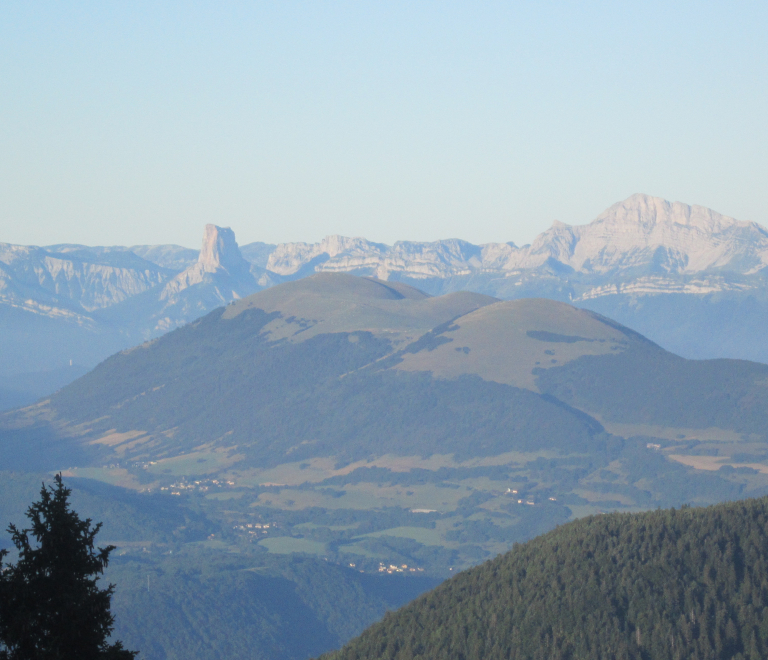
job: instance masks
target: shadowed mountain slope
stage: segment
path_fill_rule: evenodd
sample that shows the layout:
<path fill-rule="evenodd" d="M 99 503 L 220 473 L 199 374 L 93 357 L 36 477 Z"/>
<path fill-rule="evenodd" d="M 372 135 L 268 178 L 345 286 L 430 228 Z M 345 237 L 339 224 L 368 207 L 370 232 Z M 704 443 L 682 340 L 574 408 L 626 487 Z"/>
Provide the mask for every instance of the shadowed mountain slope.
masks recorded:
<path fill-rule="evenodd" d="M 750 434 L 763 441 L 768 425 L 768 366 L 738 361 L 688 361 L 668 353 L 632 331 L 595 314 L 545 299 L 502 302 L 477 294 L 458 293 L 433 298 L 411 287 L 343 274 L 320 274 L 258 293 L 140 347 L 119 353 L 47 401 L 3 418 L 5 428 L 46 427 L 100 460 L 108 458 L 154 460 L 206 448 L 227 453 L 229 464 L 266 465 L 324 455 L 356 460 L 387 452 L 396 454 L 486 456 L 527 448 L 590 447 L 605 432 L 601 423 L 652 424 L 673 428 L 716 428 L 733 433 Z"/>

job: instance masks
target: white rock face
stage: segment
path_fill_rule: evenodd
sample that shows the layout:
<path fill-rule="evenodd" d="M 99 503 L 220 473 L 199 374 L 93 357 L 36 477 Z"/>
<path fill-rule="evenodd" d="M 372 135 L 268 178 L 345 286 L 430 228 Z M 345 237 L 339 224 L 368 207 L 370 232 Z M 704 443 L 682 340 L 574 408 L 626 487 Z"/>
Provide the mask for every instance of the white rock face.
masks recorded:
<path fill-rule="evenodd" d="M 768 266 L 768 232 L 756 223 L 738 221 L 705 208 L 638 194 L 609 208 L 589 225 L 571 226 L 555 221 L 550 229 L 539 235 L 530 246 L 519 248 L 512 243 L 492 243 L 478 246 L 456 239 L 426 243 L 398 242 L 391 246 L 373 243 L 361 238 L 331 236 L 316 244 L 292 243 L 278 245 L 269 257 L 267 269 L 284 276 L 293 276 L 306 271 L 357 272 L 387 279 L 394 275 L 411 278 L 445 278 L 472 274 L 505 275 L 515 271 L 533 271 L 549 265 L 560 267 L 563 272 L 610 275 L 689 274 L 718 271 L 747 275 L 755 274 Z"/>
<path fill-rule="evenodd" d="M 248 262 L 241 253 L 231 229 L 207 224 L 200 252 L 172 245 L 99 248 L 64 244 L 45 248 L 0 244 L 0 302 L 48 315 L 64 316 L 104 309 L 156 287 L 163 305 L 176 304 L 181 293 L 199 285 L 207 289 L 202 299 L 192 303 L 193 294 L 185 293 L 189 309 L 178 321 L 211 308 L 283 280 L 318 272 L 350 272 L 386 279 L 393 278 L 420 281 L 477 278 L 488 283 L 482 292 L 507 296 L 492 282 L 514 279 L 531 287 L 541 277 L 571 278 L 580 275 L 591 279 L 588 288 L 573 289 L 570 300 L 587 300 L 620 292 L 641 295 L 668 292 L 708 293 L 738 289 L 746 285 L 729 281 L 733 276 L 747 277 L 764 272 L 768 264 L 768 232 L 757 223 L 738 221 L 705 208 L 638 194 L 614 205 L 587 225 L 569 226 L 557 221 L 530 244 L 519 249 L 514 243 L 473 244 L 456 239 L 427 242 L 400 241 L 390 246 L 358 238 L 330 236 L 318 243 L 253 244 L 253 255 L 266 269 Z"/>
<path fill-rule="evenodd" d="M 457 239 L 443 240 L 429 243 L 397 242 L 392 246 L 374 243 L 362 238 L 349 238 L 338 236 L 329 236 L 317 244 L 298 243 L 279 244 L 270 256 L 266 269 L 284 276 L 294 275 L 310 264 L 315 272 L 362 272 L 385 280 L 393 273 L 404 273 L 414 277 L 448 277 L 469 272 L 473 269 L 482 268 L 482 248 Z"/>
<path fill-rule="evenodd" d="M 275 283 L 274 277 L 263 269 L 251 264 L 243 258 L 232 230 L 208 223 L 205 228 L 203 241 L 197 262 L 180 272 L 164 286 L 159 294 L 160 309 L 151 315 L 152 332 L 166 331 L 190 321 L 215 308 L 250 294 Z"/>
<path fill-rule="evenodd" d="M 743 274 L 755 273 L 768 265 L 768 231 L 755 223 L 738 221 L 700 206 L 692 206 L 638 194 L 609 208 L 588 225 L 572 227 L 559 223 L 540 235 L 528 249 L 522 250 L 507 263 L 506 267 L 530 267 L 551 258 L 582 273 L 598 273 L 650 267 L 659 272 L 692 274 L 710 270 L 723 270 Z"/>
<path fill-rule="evenodd" d="M 379 262 L 388 247 L 368 241 L 362 238 L 349 238 L 335 235 L 326 237 L 321 243 L 310 244 L 301 242 L 281 244 L 271 253 L 267 262 L 267 270 L 285 276 L 296 274 L 301 268 L 319 258 L 325 261 L 338 257 L 347 265 L 338 270 L 349 270 L 363 266 L 368 268 L 373 267 Z"/>
<path fill-rule="evenodd" d="M 184 289 L 212 280 L 209 275 L 229 278 L 233 291 L 247 289 L 249 293 L 255 291 L 254 279 L 250 272 L 251 265 L 242 257 L 233 232 L 230 228 L 223 228 L 209 223 L 205 228 L 202 246 L 197 262 L 174 277 L 164 288 L 160 296 L 162 300 L 170 299 Z M 223 295 L 222 302 L 228 302 L 233 296 Z M 238 293 L 233 297 L 241 297 L 242 293 Z"/>
<path fill-rule="evenodd" d="M 609 208 L 588 225 L 570 226 L 556 222 L 527 246 L 517 247 L 513 242 L 476 245 L 457 239 L 423 242 L 400 241 L 390 246 L 358 238 L 330 236 L 317 243 L 250 244 L 243 255 L 231 229 L 207 224 L 201 251 L 170 245 L 122 247 L 91 247 L 73 244 L 41 247 L 0 244 L 0 313 L 5 349 L 0 341 L 0 369 L 12 354 L 41 354 L 41 341 L 17 323 L 49 323 L 51 337 L 64 337 L 63 329 L 75 327 L 83 336 L 67 345 L 63 338 L 56 352 L 69 359 L 82 353 L 84 364 L 193 320 L 221 305 L 280 282 L 319 272 L 344 272 L 405 281 L 436 295 L 465 289 L 504 298 L 545 297 L 580 304 L 635 328 L 677 352 L 697 357 L 724 355 L 722 347 L 728 345 L 728 355 L 768 362 L 766 331 L 768 319 L 768 232 L 757 223 L 738 221 L 708 209 L 643 195 L 635 195 Z M 681 301 L 691 308 L 689 325 L 679 312 Z"/>
<path fill-rule="evenodd" d="M 172 245 L 125 247 L 91 247 L 79 245 L 55 245 L 46 248 L 0 244 L 0 305 L 94 329 L 101 327 L 92 312 L 112 307 L 133 297 L 155 291 L 155 295 L 144 296 L 141 306 L 132 308 L 124 320 L 117 311 L 118 332 L 129 331 L 139 337 L 147 337 L 187 322 L 221 305 L 275 283 L 275 278 L 262 268 L 252 265 L 242 257 L 232 229 L 206 225 L 201 252 Z M 171 269 L 158 264 L 171 265 L 188 264 L 185 268 Z"/>
<path fill-rule="evenodd" d="M 168 280 L 171 273 L 126 251 L 114 252 L 100 256 L 96 254 L 84 254 L 82 250 L 64 250 L 56 252 L 42 248 L 4 244 L 0 244 L 0 303 L 39 311 L 41 305 L 63 310 L 87 312 L 105 308 L 144 292 Z"/>
<path fill-rule="evenodd" d="M 242 271 L 248 272 L 249 264 L 243 259 L 236 241 L 234 232 L 229 228 L 224 228 L 211 224 L 206 224 L 204 232 L 204 236 L 201 251 L 198 258 L 198 264 L 207 272 L 216 272 L 224 269 L 231 273 Z"/>

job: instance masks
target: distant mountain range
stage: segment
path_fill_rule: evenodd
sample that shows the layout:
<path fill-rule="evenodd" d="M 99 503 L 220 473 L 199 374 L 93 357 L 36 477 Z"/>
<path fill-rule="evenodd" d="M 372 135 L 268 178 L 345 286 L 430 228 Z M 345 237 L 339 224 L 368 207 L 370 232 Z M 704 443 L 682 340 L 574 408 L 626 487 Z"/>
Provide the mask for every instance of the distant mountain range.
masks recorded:
<path fill-rule="evenodd" d="M 626 278 L 690 275 L 720 272 L 748 276 L 760 273 L 768 264 L 768 232 L 755 223 L 738 221 L 699 206 L 689 206 L 643 195 L 636 195 L 609 208 L 589 225 L 573 227 L 557 221 L 530 245 L 519 247 L 512 243 L 471 244 L 457 239 L 430 243 L 397 242 L 391 247 L 363 240 L 332 236 L 317 244 L 279 244 L 269 256 L 265 268 L 284 276 L 292 276 L 311 265 L 313 271 L 336 272 L 356 272 L 386 280 L 404 278 L 419 280 L 443 279 L 477 275 L 512 277 L 550 267 L 555 274 L 599 275 Z M 608 295 L 605 291 L 575 287 L 571 299 L 578 300 Z M 707 293 L 726 289 L 714 279 L 710 284 L 701 283 L 690 288 L 689 292 Z M 662 282 L 637 289 L 641 293 L 671 292 Z"/>
<path fill-rule="evenodd" d="M 0 385 L 0 408 L 49 392 L 52 370 L 65 373 L 70 361 L 75 368 L 91 367 L 111 353 L 152 338 L 199 317 L 218 306 L 276 284 L 320 272 L 345 272 L 411 284 L 434 295 L 465 289 L 504 299 L 546 297 L 594 310 L 634 328 L 670 350 L 691 358 L 732 357 L 768 362 L 768 268 L 768 232 L 757 223 L 737 221 L 704 208 L 637 194 L 608 209 L 587 226 L 569 226 L 556 222 L 530 245 L 519 247 L 510 242 L 475 245 L 456 239 L 428 243 L 398 242 L 391 247 L 362 239 L 330 236 L 319 243 L 251 244 L 239 247 L 231 230 L 208 224 L 200 252 L 178 246 L 89 247 L 78 245 L 57 245 L 44 248 L 0 244 L 0 329 L 5 340 L 0 348 L 1 378 L 25 373 L 26 391 Z"/>

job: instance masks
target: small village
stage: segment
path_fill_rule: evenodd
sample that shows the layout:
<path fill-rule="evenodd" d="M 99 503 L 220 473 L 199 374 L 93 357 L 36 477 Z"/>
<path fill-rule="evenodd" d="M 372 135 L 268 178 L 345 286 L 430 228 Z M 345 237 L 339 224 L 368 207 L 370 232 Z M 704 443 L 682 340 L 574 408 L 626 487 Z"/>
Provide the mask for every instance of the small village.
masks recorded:
<path fill-rule="evenodd" d="M 171 495 L 179 496 L 184 492 L 188 493 L 199 492 L 204 493 L 214 489 L 218 489 L 235 486 L 235 482 L 215 479 L 206 479 L 202 480 L 197 480 L 190 482 L 184 480 L 160 488 L 160 492 L 166 492 Z"/>
<path fill-rule="evenodd" d="M 390 574 L 399 573 L 408 573 L 423 572 L 425 569 L 418 567 L 410 567 L 406 564 L 398 565 L 391 564 L 387 565 L 383 563 L 379 563 L 378 572 Z M 354 564 L 349 564 L 350 567 L 354 567 Z"/>
<path fill-rule="evenodd" d="M 277 528 L 277 524 L 273 522 L 271 523 L 265 523 L 261 524 L 257 523 L 253 523 L 234 525 L 232 529 L 243 532 L 250 536 L 257 536 L 260 534 L 267 534 L 269 530 Z"/>

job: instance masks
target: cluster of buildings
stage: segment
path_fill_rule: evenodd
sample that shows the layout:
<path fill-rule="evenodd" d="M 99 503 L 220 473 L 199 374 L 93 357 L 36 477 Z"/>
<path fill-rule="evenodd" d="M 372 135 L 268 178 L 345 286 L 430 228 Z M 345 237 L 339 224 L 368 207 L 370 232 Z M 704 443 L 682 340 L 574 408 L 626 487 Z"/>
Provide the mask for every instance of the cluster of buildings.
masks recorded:
<path fill-rule="evenodd" d="M 234 481 L 227 481 L 215 479 L 207 479 L 203 480 L 198 480 L 191 482 L 183 481 L 159 488 L 162 491 L 167 491 L 172 495 L 181 495 L 182 491 L 193 492 L 206 492 L 212 488 L 221 488 L 227 486 L 231 487 L 235 485 Z"/>
<path fill-rule="evenodd" d="M 414 567 L 409 567 L 406 563 L 399 566 L 391 564 L 387 565 L 383 563 L 379 564 L 378 572 L 391 574 L 396 573 L 419 572 L 423 572 L 424 568 Z"/>
<path fill-rule="evenodd" d="M 517 499 L 517 503 L 526 505 L 535 506 L 536 502 L 531 499 L 527 498 L 525 499 Z M 517 495 L 519 490 L 508 488 L 505 494 L 508 495 Z M 557 501 L 555 497 L 549 497 L 548 500 L 551 501 Z"/>
<path fill-rule="evenodd" d="M 240 531 L 246 532 L 248 535 L 253 536 L 260 534 L 267 534 L 269 529 L 278 526 L 274 523 L 250 523 L 246 524 L 234 525 L 233 529 Z"/>

